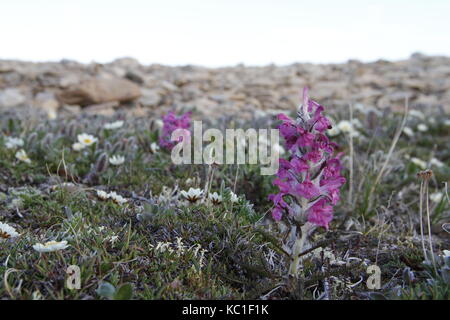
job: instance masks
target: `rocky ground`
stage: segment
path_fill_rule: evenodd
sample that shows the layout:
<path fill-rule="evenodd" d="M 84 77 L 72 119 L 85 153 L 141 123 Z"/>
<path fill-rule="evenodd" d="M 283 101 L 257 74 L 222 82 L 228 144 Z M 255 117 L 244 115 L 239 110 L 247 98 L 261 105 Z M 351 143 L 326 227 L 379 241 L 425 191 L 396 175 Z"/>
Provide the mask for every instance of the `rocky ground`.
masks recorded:
<path fill-rule="evenodd" d="M 314 99 L 330 107 L 346 107 L 350 102 L 367 106 L 401 108 L 407 95 L 413 108 L 440 108 L 450 111 L 450 58 L 425 56 L 420 54 L 414 54 L 407 60 L 392 62 L 382 60 L 370 63 L 351 61 L 341 64 L 319 64 L 300 63 L 284 66 L 251 67 L 242 65 L 233 67 L 212 69 L 195 66 L 172 67 L 160 65 L 142 65 L 132 58 L 122 58 L 106 64 L 91 63 L 87 65 L 67 60 L 49 63 L 40 63 L 0 60 L 0 110 L 27 104 L 42 109 L 52 118 L 60 114 L 85 112 L 95 114 L 112 115 L 117 108 L 127 108 L 135 115 L 144 115 L 148 112 L 158 114 L 169 109 L 181 110 L 194 109 L 207 118 L 216 118 L 222 115 L 238 114 L 242 117 L 251 117 L 255 111 L 293 110 L 298 103 L 300 89 L 306 85 L 310 87 Z"/>

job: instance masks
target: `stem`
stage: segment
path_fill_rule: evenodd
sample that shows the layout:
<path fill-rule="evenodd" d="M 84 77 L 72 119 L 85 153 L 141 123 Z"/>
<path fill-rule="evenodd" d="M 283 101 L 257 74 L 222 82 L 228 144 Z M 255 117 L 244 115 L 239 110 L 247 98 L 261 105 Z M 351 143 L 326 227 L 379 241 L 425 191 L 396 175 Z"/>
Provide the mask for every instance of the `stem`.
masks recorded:
<path fill-rule="evenodd" d="M 353 163 L 354 153 L 353 138 L 352 131 L 349 136 L 349 147 L 350 151 L 349 168 L 350 172 L 349 173 L 349 189 L 348 198 L 348 202 L 352 207 L 353 190 Z M 350 111 L 350 120 L 352 127 L 353 125 L 353 108 L 352 104 L 349 105 Z"/>
<path fill-rule="evenodd" d="M 429 205 L 429 192 L 428 194 L 429 182 L 427 178 L 425 186 L 426 194 L 426 209 L 427 213 L 428 231 L 429 239 L 430 251 L 432 259 L 433 266 L 436 273 L 437 274 L 438 274 L 434 254 L 432 241 L 431 226 L 430 216 Z"/>
<path fill-rule="evenodd" d="M 301 227 L 301 237 L 296 239 L 294 245 L 293 244 L 292 256 L 292 260 L 289 269 L 289 275 L 298 278 L 298 268 L 301 261 L 301 257 L 300 255 L 301 253 L 307 237 L 308 229 L 307 225 L 305 223 L 305 225 Z"/>
<path fill-rule="evenodd" d="M 420 189 L 419 196 L 420 197 L 419 202 L 419 206 L 420 222 L 420 226 L 421 240 L 424 257 L 425 260 L 428 261 L 425 245 L 424 231 L 423 224 L 423 194 L 424 184 L 424 180 L 422 180 L 420 185 Z"/>

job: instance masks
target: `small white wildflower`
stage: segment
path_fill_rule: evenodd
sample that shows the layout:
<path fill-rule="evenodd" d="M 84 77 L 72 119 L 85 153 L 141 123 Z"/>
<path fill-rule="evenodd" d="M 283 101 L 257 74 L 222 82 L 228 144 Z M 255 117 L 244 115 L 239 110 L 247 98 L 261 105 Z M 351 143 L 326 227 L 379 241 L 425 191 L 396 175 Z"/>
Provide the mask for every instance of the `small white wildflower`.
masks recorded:
<path fill-rule="evenodd" d="M 419 124 L 417 127 L 418 130 L 422 132 L 424 132 L 428 131 L 428 126 L 424 124 Z"/>
<path fill-rule="evenodd" d="M 109 162 L 113 165 L 117 166 L 123 164 L 125 162 L 125 158 L 123 156 L 119 156 L 115 155 L 114 156 L 109 158 Z"/>
<path fill-rule="evenodd" d="M 449 126 L 450 126 L 450 119 L 446 119 L 444 122 L 444 125 Z"/>
<path fill-rule="evenodd" d="M 86 146 L 84 144 L 77 142 L 72 145 L 72 149 L 75 151 L 79 151 L 83 150 Z"/>
<path fill-rule="evenodd" d="M 222 203 L 222 196 L 220 195 L 216 192 L 212 193 L 210 193 L 208 197 L 209 197 L 210 201 L 215 205 L 218 205 Z"/>
<path fill-rule="evenodd" d="M 57 184 L 52 186 L 51 189 L 53 191 L 55 191 L 59 189 L 65 189 L 70 190 L 70 189 L 75 187 L 75 184 L 70 182 L 62 182 L 64 183 Z"/>
<path fill-rule="evenodd" d="M 192 188 L 191 186 L 187 192 L 183 190 L 182 192 L 181 190 L 181 195 L 186 198 L 189 202 L 194 203 L 200 199 L 204 191 L 199 188 Z"/>
<path fill-rule="evenodd" d="M 31 163 L 31 161 L 28 156 L 24 149 L 22 149 L 17 152 L 16 151 L 15 157 L 19 160 L 29 164 Z"/>
<path fill-rule="evenodd" d="M 122 127 L 124 123 L 124 121 L 118 120 L 120 121 L 116 121 L 111 123 L 107 123 L 104 125 L 104 129 L 111 130 L 113 130 L 118 129 Z"/>
<path fill-rule="evenodd" d="M 339 128 L 335 125 L 333 125 L 331 129 L 328 129 L 326 133 L 331 137 L 333 137 L 339 135 L 341 132 Z"/>
<path fill-rule="evenodd" d="M 352 120 L 352 124 L 355 126 L 353 127 L 362 128 L 363 126 L 359 119 L 355 118 Z"/>
<path fill-rule="evenodd" d="M 154 142 L 152 144 L 151 142 L 150 148 L 152 153 L 157 153 L 155 152 L 159 151 L 160 148 L 158 144 Z"/>
<path fill-rule="evenodd" d="M 164 125 L 163 121 L 160 119 L 158 119 L 154 121 L 155 127 L 158 129 L 162 129 Z"/>
<path fill-rule="evenodd" d="M 450 257 L 450 250 L 443 250 L 443 253 L 444 257 Z"/>
<path fill-rule="evenodd" d="M 11 239 L 18 237 L 19 235 L 14 227 L 11 226 L 5 223 L 0 222 L 0 241 Z"/>
<path fill-rule="evenodd" d="M 430 165 L 433 165 L 439 168 L 443 167 L 444 165 L 444 163 L 436 158 L 432 158 L 430 161 Z"/>
<path fill-rule="evenodd" d="M 96 190 L 97 196 L 98 198 L 102 200 L 106 200 L 110 198 L 110 196 L 107 192 L 100 190 Z"/>
<path fill-rule="evenodd" d="M 115 192 L 111 192 L 110 194 L 109 192 L 109 197 L 117 204 L 122 205 L 128 202 L 128 200 L 120 195 L 119 195 Z"/>
<path fill-rule="evenodd" d="M 339 130 L 343 132 L 348 133 L 352 131 L 353 131 L 353 126 L 351 122 L 347 120 L 343 120 L 339 122 L 337 126 Z"/>
<path fill-rule="evenodd" d="M 32 300 L 43 300 L 43 297 L 39 290 L 37 290 L 33 292 L 32 295 Z"/>
<path fill-rule="evenodd" d="M 59 241 L 61 242 L 55 241 L 50 241 L 43 244 L 39 243 L 35 243 L 37 244 L 33 245 L 33 249 L 37 251 L 42 253 L 47 252 L 52 252 L 65 249 L 69 246 L 67 243 L 67 241 Z"/>
<path fill-rule="evenodd" d="M 358 137 L 360 135 L 358 131 L 356 130 L 351 122 L 347 120 L 343 120 L 338 123 L 337 128 L 339 130 L 342 132 L 347 133 L 354 137 Z"/>
<path fill-rule="evenodd" d="M 54 110 L 49 110 L 47 113 L 48 119 L 53 120 L 57 118 L 57 112 Z"/>
<path fill-rule="evenodd" d="M 424 161 L 415 157 L 413 157 L 409 160 L 424 171 L 427 167 L 427 163 Z"/>
<path fill-rule="evenodd" d="M 19 138 L 10 137 L 6 137 L 5 143 L 5 147 L 8 149 L 14 149 L 18 147 L 22 147 L 24 144 L 24 143 L 23 139 Z"/>
<path fill-rule="evenodd" d="M 239 198 L 234 192 L 230 191 L 230 201 L 233 203 L 237 203 L 239 200 Z"/>
<path fill-rule="evenodd" d="M 443 193 L 441 192 L 436 192 L 431 194 L 430 195 L 430 199 L 431 201 L 436 203 L 440 203 L 443 197 Z"/>
<path fill-rule="evenodd" d="M 77 138 L 79 142 L 80 143 L 87 147 L 88 146 L 90 146 L 97 142 L 98 140 L 97 138 L 91 135 L 84 133 L 77 135 Z"/>
<path fill-rule="evenodd" d="M 412 137 L 414 136 L 414 134 L 413 130 L 409 127 L 404 127 L 403 130 L 403 134 L 404 132 L 407 136 Z"/>
<path fill-rule="evenodd" d="M 424 114 L 420 111 L 416 110 L 410 110 L 409 113 L 409 115 L 416 118 L 423 119 L 425 118 Z"/>
<path fill-rule="evenodd" d="M 113 245 L 116 243 L 119 238 L 120 237 L 116 235 L 112 235 L 114 236 L 109 237 L 108 241 Z"/>

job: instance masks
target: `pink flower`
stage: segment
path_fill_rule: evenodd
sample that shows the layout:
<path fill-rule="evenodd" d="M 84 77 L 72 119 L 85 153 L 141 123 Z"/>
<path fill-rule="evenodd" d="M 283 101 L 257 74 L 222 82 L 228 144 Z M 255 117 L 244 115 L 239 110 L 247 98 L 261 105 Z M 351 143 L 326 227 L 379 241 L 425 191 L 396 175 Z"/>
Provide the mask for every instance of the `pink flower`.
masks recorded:
<path fill-rule="evenodd" d="M 340 187 L 345 183 L 345 179 L 341 174 L 342 167 L 340 163 L 340 155 L 332 156 L 337 145 L 330 140 L 323 132 L 332 127 L 330 121 L 323 115 L 324 107 L 309 98 L 307 87 L 304 91 L 303 103 L 298 112 L 298 119 L 294 120 L 283 114 L 278 115 L 278 119 L 283 122 L 278 127 L 288 150 L 292 151 L 289 159 L 280 159 L 277 177 L 272 183 L 279 188 L 279 193 L 268 197 L 275 204 L 272 213 L 275 220 L 280 220 L 283 214 L 288 213 L 289 217 L 300 215 L 302 220 L 327 228 L 333 217 L 333 207 L 339 200 Z"/>
<path fill-rule="evenodd" d="M 330 205 L 328 205 L 326 200 L 322 199 L 315 203 L 308 211 L 308 221 L 319 226 L 325 227 L 328 231 L 329 224 L 331 221 L 333 217 L 333 207 Z"/>
<path fill-rule="evenodd" d="M 307 199 L 311 199 L 316 197 L 320 195 L 322 190 L 308 179 L 305 179 L 303 182 L 297 185 L 295 190 L 297 194 Z"/>
<path fill-rule="evenodd" d="M 163 124 L 162 135 L 159 141 L 160 146 L 169 150 L 171 150 L 177 143 L 182 141 L 182 137 L 177 141 L 171 141 L 171 136 L 174 131 L 178 129 L 186 129 L 185 136 L 188 136 L 189 132 L 188 130 L 190 127 L 190 112 L 184 114 L 179 117 L 176 116 L 174 112 L 169 112 L 163 119 Z"/>

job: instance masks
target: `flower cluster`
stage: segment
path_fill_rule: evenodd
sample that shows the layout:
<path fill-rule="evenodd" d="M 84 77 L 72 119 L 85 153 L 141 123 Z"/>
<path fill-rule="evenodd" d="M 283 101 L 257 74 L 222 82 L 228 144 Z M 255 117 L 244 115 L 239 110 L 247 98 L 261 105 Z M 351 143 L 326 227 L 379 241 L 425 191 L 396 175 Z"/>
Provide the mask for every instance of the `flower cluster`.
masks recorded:
<path fill-rule="evenodd" d="M 101 190 L 96 190 L 97 196 L 100 200 L 106 201 L 106 200 L 110 199 L 115 203 L 119 205 L 123 205 L 127 203 L 129 201 L 128 200 L 115 192 L 114 191 L 109 193 L 106 192 Z"/>
<path fill-rule="evenodd" d="M 324 107 L 308 98 L 308 89 L 304 88 L 304 104 L 298 109 L 298 118 L 294 120 L 283 114 L 277 116 L 282 122 L 278 128 L 285 141 L 286 146 L 291 155 L 288 159 L 281 159 L 277 177 L 273 182 L 279 189 L 279 193 L 270 195 L 269 199 L 273 201 L 275 206 L 272 212 L 274 220 L 281 220 L 284 214 L 300 222 L 308 221 L 313 224 L 327 228 L 333 217 L 333 207 L 339 200 L 339 189 L 345 182 L 345 178 L 341 174 L 340 155 L 333 156 L 336 144 L 332 143 L 325 134 L 326 130 L 331 129 L 331 122 L 322 114 Z"/>
<path fill-rule="evenodd" d="M 192 188 L 192 187 L 187 191 L 184 190 L 180 192 L 182 196 L 191 203 L 195 203 L 200 200 L 204 197 L 204 190 L 203 190 L 199 188 Z M 214 193 L 208 193 L 208 197 L 207 198 L 212 204 L 216 205 L 220 205 L 223 201 L 224 200 L 222 195 L 216 192 L 212 192 Z M 230 191 L 230 202 L 233 203 L 238 203 L 239 201 L 239 196 L 234 193 L 235 192 Z"/>
<path fill-rule="evenodd" d="M 159 141 L 160 146 L 169 150 L 170 150 L 178 143 L 175 141 L 171 141 L 171 136 L 174 131 L 178 129 L 182 129 L 186 130 L 186 134 L 190 134 L 188 130 L 190 127 L 191 118 L 190 117 L 190 111 L 178 117 L 176 116 L 174 112 L 170 112 L 163 118 L 163 122 L 162 135 Z M 179 142 L 183 140 L 177 141 Z"/>

